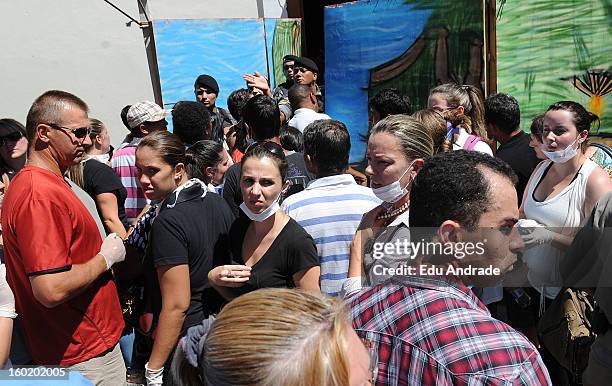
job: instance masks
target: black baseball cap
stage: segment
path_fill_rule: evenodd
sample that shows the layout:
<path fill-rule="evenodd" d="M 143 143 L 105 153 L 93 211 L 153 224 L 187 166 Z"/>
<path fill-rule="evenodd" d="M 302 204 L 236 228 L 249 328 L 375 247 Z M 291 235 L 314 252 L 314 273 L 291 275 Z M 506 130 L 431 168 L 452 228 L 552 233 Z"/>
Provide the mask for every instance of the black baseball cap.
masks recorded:
<path fill-rule="evenodd" d="M 294 59 L 294 66 L 302 66 L 313 72 L 317 73 L 320 71 L 319 70 L 315 62 L 310 59 L 306 57 L 298 57 Z"/>
<path fill-rule="evenodd" d="M 217 82 L 212 76 L 205 74 L 199 76 L 198 77 L 195 82 L 194 87 L 196 89 L 199 87 L 207 88 L 217 94 L 219 93 L 219 87 Z"/>

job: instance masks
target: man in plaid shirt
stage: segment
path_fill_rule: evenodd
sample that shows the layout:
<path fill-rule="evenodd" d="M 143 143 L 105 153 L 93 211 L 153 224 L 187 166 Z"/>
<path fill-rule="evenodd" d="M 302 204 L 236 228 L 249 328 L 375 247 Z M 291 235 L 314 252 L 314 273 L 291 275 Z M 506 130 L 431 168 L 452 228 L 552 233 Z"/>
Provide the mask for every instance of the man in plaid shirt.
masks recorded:
<path fill-rule="evenodd" d="M 484 154 L 460 150 L 437 155 L 427 160 L 414 181 L 410 194 L 410 232 L 412 240 L 427 240 L 453 246 L 452 254 L 420 254 L 413 260 L 406 258 L 408 264 L 416 269 L 416 274 L 386 273 L 391 279 L 378 286 L 364 289 L 348 298 L 355 331 L 370 347 L 373 356 L 377 357 L 375 380 L 378 385 L 551 385 L 550 377 L 536 348 L 522 335 L 504 323 L 492 318 L 488 310 L 466 285 L 491 286 L 500 281 L 503 274 L 511 269 L 523 244 L 514 226 L 519 216 L 515 187 L 516 177 L 509 166 L 502 161 Z M 481 242 L 482 249 L 458 255 L 458 244 Z M 465 274 L 468 268 L 482 268 L 499 269 L 498 275 L 483 275 Z M 432 269 L 432 273 L 419 271 L 421 266 Z M 425 228 L 432 229 L 433 236 L 425 236 Z M 433 271 L 433 267 L 443 267 L 443 273 Z M 448 267 L 459 268 L 449 274 Z"/>

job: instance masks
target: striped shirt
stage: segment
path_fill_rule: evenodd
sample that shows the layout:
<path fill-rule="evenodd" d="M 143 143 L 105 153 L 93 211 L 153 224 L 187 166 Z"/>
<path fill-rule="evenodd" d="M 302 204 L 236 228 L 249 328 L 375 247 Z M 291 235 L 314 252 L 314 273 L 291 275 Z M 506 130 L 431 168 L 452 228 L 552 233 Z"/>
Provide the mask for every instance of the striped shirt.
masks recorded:
<path fill-rule="evenodd" d="M 115 151 L 111 162 L 112 168 L 119 177 L 123 185 L 127 191 L 127 197 L 124 206 L 127 218 L 130 225 L 136 219 L 147 203 L 147 200 L 140 185 L 135 164 L 135 159 L 136 149 L 138 144 L 142 138 L 134 138 L 131 142 L 120 149 Z"/>
<path fill-rule="evenodd" d="M 350 244 L 352 240 L 363 215 L 382 202 L 374 196 L 371 189 L 357 184 L 349 173 L 316 179 L 309 184 L 306 189 L 287 198 L 282 205 L 282 210 L 297 222 L 313 237 L 320 260 L 321 275 L 320 279 L 321 291 L 330 295 L 335 296 L 340 292 L 343 280 L 347 278 L 349 259 Z"/>

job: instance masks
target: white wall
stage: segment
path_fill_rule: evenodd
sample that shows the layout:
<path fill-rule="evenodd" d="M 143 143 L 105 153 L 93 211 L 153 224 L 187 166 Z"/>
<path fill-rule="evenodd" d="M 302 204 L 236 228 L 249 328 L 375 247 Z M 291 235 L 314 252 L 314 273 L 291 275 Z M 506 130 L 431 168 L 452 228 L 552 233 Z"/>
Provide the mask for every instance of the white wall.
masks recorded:
<path fill-rule="evenodd" d="M 72 92 L 86 101 L 91 109 L 90 116 L 98 118 L 107 124 L 110 130 L 113 144 L 118 144 L 127 132 L 120 120 L 119 113 L 123 106 L 147 99 L 154 100 L 154 88 L 150 73 L 142 30 L 134 23 L 126 27 L 127 18 L 102 0 L 89 1 L 77 0 L 37 0 L 19 1 L 1 0 L 0 47 L 0 93 L 2 100 L 0 107 L 0 118 L 11 117 L 25 123 L 26 114 L 33 100 L 45 90 L 60 89 Z M 264 17 L 286 17 L 286 0 L 149 0 L 142 0 L 151 19 L 192 18 L 258 18 L 258 2 L 263 5 Z M 140 19 L 137 0 L 110 0 L 117 6 L 136 19 Z"/>

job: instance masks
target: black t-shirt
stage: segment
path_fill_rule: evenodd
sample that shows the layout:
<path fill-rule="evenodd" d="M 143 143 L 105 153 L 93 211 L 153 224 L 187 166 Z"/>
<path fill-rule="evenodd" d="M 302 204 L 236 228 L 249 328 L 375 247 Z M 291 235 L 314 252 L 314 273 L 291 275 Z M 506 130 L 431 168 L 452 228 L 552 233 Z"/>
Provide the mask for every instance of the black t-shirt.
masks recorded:
<path fill-rule="evenodd" d="M 181 191 L 178 202 L 172 207 L 167 207 L 168 203 L 174 203 L 174 193 L 165 200 L 160 212 L 153 222 L 146 251 L 145 266 L 148 271 L 147 284 L 154 314 L 157 319 L 161 309 L 161 295 L 155 269 L 162 266 L 189 264 L 191 296 L 190 305 L 183 325 L 184 329 L 199 323 L 208 315 L 220 311 L 221 297 L 209 285 L 207 274 L 215 266 L 230 263 L 228 236 L 234 218 L 224 200 L 216 193 L 208 193 L 201 199 L 202 190 L 199 184 Z"/>
<path fill-rule="evenodd" d="M 499 147 L 496 156 L 509 164 L 518 177 L 518 182 L 516 186 L 519 206 L 523 197 L 523 193 L 530 177 L 533 171 L 540 161 L 537 157 L 534 150 L 529 145 L 530 139 L 530 135 L 523 131 L 513 137 Z"/>
<path fill-rule="evenodd" d="M 277 236 L 268 249 L 256 264 L 252 267 L 250 279 L 244 286 L 233 289 L 237 296 L 262 288 L 278 287 L 285 288 L 296 288 L 293 278 L 294 274 L 319 265 L 319 258 L 312 237 L 294 220 L 290 219 Z M 241 217 L 235 221 L 231 228 L 230 234 L 232 258 L 232 264 L 245 264 L 242 255 L 242 245 L 251 220 L 245 217 Z"/>
<path fill-rule="evenodd" d="M 291 195 L 303 190 L 314 177 L 308 173 L 303 157 L 303 153 L 293 153 L 285 157 L 288 163 L 287 178 L 290 184 L 287 194 L 283 198 L 289 197 Z M 225 175 L 225 181 L 223 187 L 223 197 L 230 207 L 235 217 L 242 216 L 239 207 L 243 200 L 240 188 L 241 168 L 241 163 L 236 163 L 229 168 Z"/>
<path fill-rule="evenodd" d="M 127 192 L 120 179 L 111 167 L 94 159 L 91 159 L 85 162 L 83 172 L 84 185 L 83 189 L 95 200 L 98 213 L 101 219 L 103 218 L 100 208 L 96 200 L 97 195 L 105 193 L 111 193 L 115 195 L 117 200 L 118 212 L 119 219 L 127 230 L 129 225 L 125 211 L 124 204 L 127 197 Z M 105 231 L 109 232 L 105 225 Z"/>

